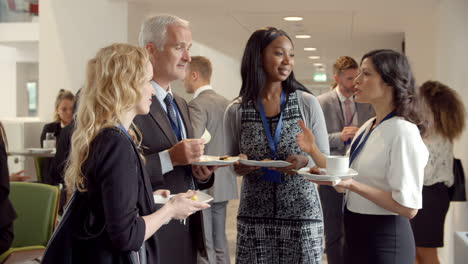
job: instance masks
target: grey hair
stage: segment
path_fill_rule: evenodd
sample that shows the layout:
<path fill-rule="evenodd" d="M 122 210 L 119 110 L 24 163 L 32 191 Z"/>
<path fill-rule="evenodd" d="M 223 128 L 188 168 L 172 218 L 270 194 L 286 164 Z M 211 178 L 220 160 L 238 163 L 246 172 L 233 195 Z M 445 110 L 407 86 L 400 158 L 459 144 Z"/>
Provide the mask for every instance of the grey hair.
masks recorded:
<path fill-rule="evenodd" d="M 173 15 L 166 14 L 162 14 L 147 18 L 142 25 L 139 35 L 139 46 L 144 47 L 148 43 L 153 43 L 159 51 L 163 51 L 164 46 L 166 41 L 167 31 L 167 26 L 173 24 L 184 27 L 189 28 L 189 22 L 178 17 Z"/>

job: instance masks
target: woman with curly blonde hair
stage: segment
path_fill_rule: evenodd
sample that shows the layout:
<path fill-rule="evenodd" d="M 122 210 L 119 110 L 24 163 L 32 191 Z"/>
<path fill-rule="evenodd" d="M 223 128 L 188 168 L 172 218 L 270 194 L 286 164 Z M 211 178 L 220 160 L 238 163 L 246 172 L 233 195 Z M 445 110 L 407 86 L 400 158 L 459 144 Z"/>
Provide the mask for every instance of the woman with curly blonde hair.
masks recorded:
<path fill-rule="evenodd" d="M 157 263 L 157 244 L 153 235 L 162 225 L 172 219 L 183 219 L 196 211 L 209 207 L 206 203 L 191 200 L 193 192 L 182 193 L 169 200 L 162 208 L 156 211 L 150 183 L 144 170 L 143 162 L 139 154 L 139 143 L 136 139 L 132 122 L 135 116 L 148 114 L 154 90 L 150 83 L 153 71 L 145 49 L 125 44 L 114 44 L 100 50 L 88 63 L 86 83 L 81 93 L 76 118 L 76 128 L 73 134 L 70 159 L 65 175 L 65 182 L 70 189 L 76 189 L 76 195 L 83 195 L 90 215 L 82 221 L 74 221 L 78 224 L 75 228 L 77 234 L 73 241 L 73 263 L 122 263 L 129 252 L 138 251 L 145 245 L 146 250 L 146 263 Z M 168 196 L 168 191 L 159 190 L 155 192 Z"/>
<path fill-rule="evenodd" d="M 412 227 L 416 245 L 416 263 L 420 264 L 439 263 L 437 252 L 437 247 L 443 247 L 444 243 L 444 224 L 446 215 L 450 204 L 448 188 L 454 184 L 453 167 L 453 141 L 461 135 L 465 127 L 465 118 L 466 114 L 464 105 L 457 92 L 446 85 L 437 81 L 427 81 L 421 85 L 419 89 L 420 95 L 427 108 L 427 115 L 426 120 L 429 125 L 429 133 L 424 137 L 424 141 L 429 151 L 429 160 L 424 171 L 424 184 L 422 192 L 423 198 L 423 205 L 416 217 L 411 220 Z"/>

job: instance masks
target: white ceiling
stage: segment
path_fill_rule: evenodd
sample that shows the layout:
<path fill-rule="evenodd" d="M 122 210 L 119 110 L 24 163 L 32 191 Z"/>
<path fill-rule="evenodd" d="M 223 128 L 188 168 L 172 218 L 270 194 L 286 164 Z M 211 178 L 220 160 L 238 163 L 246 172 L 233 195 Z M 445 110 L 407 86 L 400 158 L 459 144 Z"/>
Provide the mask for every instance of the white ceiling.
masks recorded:
<path fill-rule="evenodd" d="M 406 25 L 419 16 L 426 14 L 431 15 L 441 0 L 330 0 L 326 1 L 310 0 L 271 0 L 267 1 L 255 0 L 237 0 L 233 1 L 223 0 L 128 0 L 130 7 L 134 6 L 144 10 L 148 13 L 172 13 L 190 21 L 194 40 L 221 51 L 227 55 L 240 60 L 246 41 L 254 30 L 268 26 L 274 26 L 285 30 L 294 41 L 296 58 L 295 70 L 296 78 L 307 84 L 312 84 L 312 77 L 315 70 L 314 62 L 324 63 L 329 79 L 331 75 L 331 69 L 336 58 L 343 55 L 351 56 L 359 62 L 361 56 L 372 49 L 385 48 L 400 50 Z M 305 19 L 300 22 L 287 22 L 282 20 L 283 16 L 300 16 Z M 295 39 L 294 36 L 299 33 L 309 34 L 313 37 L 309 39 Z M 310 52 L 303 51 L 303 47 L 316 47 L 317 51 Z M 306 57 L 312 55 L 321 56 L 320 60 L 311 60 Z"/>

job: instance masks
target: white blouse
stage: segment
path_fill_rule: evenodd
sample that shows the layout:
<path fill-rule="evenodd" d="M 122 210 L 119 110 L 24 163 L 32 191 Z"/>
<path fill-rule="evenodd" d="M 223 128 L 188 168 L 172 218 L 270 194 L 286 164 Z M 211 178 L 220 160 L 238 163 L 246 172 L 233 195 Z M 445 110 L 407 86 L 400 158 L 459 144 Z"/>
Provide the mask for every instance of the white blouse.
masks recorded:
<path fill-rule="evenodd" d="M 429 160 L 425 169 L 424 180 L 424 185 L 428 186 L 431 185 L 442 182 L 448 187 L 452 186 L 454 181 L 453 170 L 453 144 L 447 139 L 437 134 L 433 134 L 425 138 L 424 141 L 429 151 Z"/>
<path fill-rule="evenodd" d="M 400 117 L 393 117 L 379 124 L 370 135 L 366 143 L 359 154 L 350 166 L 360 174 L 353 179 L 359 182 L 392 193 L 392 197 L 395 201 L 404 206 L 409 208 L 418 209 L 422 207 L 422 190 L 424 174 L 424 169 L 428 159 L 428 151 L 421 137 L 417 126 L 412 123 L 407 121 Z M 363 214 L 386 215 L 396 215 L 396 214 L 383 208 L 354 192 L 347 191 L 347 207 L 350 211 Z M 371 118 L 358 130 L 357 135 L 361 134 L 363 131 L 367 134 L 375 118 Z"/>

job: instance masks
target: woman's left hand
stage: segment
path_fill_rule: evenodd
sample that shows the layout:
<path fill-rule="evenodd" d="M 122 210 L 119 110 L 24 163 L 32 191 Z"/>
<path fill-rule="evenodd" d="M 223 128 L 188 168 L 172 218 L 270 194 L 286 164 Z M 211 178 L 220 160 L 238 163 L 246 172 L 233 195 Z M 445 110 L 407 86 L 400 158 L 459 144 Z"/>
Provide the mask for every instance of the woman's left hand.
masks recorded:
<path fill-rule="evenodd" d="M 336 183 L 335 181 L 318 181 L 308 180 L 308 181 L 321 185 L 333 186 L 337 192 L 343 193 L 344 192 L 348 189 L 349 189 L 352 183 L 353 183 L 353 179 L 345 179 L 341 180 L 338 180 L 340 181 Z"/>
<path fill-rule="evenodd" d="M 274 170 L 290 175 L 294 175 L 297 173 L 293 170 L 297 170 L 304 167 L 308 164 L 308 160 L 306 156 L 300 155 L 289 155 L 285 161 L 286 161 L 292 164 L 287 167 L 279 168 L 270 168 L 268 169 Z"/>

